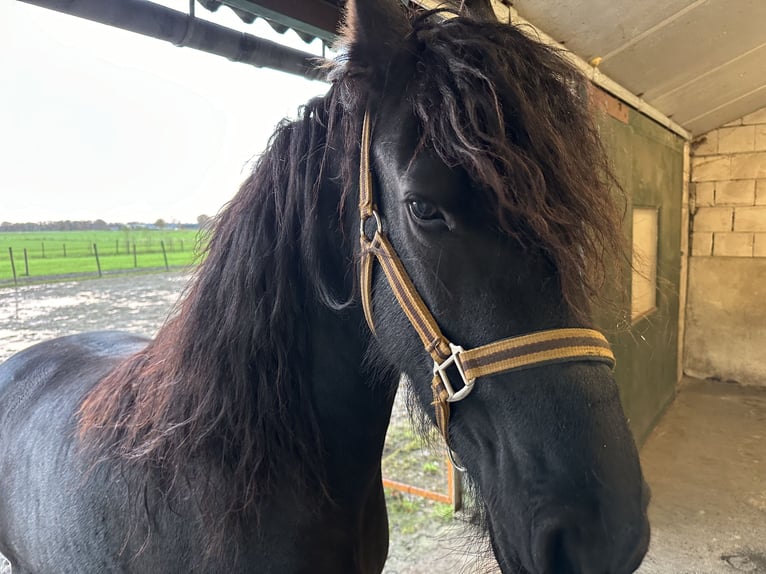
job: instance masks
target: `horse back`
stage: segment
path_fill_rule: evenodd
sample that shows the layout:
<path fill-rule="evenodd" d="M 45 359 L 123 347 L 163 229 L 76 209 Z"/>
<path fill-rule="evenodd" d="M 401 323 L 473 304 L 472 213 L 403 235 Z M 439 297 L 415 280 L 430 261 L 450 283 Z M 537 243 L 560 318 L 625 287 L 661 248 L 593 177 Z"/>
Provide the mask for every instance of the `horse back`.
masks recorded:
<path fill-rule="evenodd" d="M 122 359 L 139 350 L 148 342 L 145 338 L 118 332 L 96 332 L 58 338 L 38 344 L 18 353 L 0 365 L 0 498 L 0 552 L 8 557 L 19 571 L 45 572 L 44 563 L 59 564 L 58 572 L 82 571 L 83 564 L 66 563 L 66 556 L 60 556 L 58 561 L 48 561 L 47 550 L 61 552 L 63 547 L 74 546 L 71 551 L 87 556 L 93 541 L 78 541 L 71 531 L 67 532 L 63 521 L 82 504 L 77 499 L 86 478 L 88 469 L 72 462 L 77 459 L 77 409 L 88 391 Z M 93 565 L 92 571 L 112 571 L 117 570 L 106 564 Z M 98 529 L 97 523 L 88 526 Z"/>

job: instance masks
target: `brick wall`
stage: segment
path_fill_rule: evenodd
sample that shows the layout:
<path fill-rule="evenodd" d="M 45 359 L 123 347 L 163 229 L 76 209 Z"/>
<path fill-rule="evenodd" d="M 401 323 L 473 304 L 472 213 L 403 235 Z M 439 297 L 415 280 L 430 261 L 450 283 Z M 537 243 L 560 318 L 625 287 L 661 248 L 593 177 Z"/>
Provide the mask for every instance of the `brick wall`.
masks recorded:
<path fill-rule="evenodd" d="M 693 143 L 691 154 L 690 223 L 692 247 L 689 263 L 684 352 L 684 369 L 687 374 L 703 378 L 717 378 L 766 387 L 766 363 L 763 359 L 766 346 L 766 209 L 766 107 L 710 132 Z"/>
<path fill-rule="evenodd" d="M 692 185 L 690 190 L 692 203 L 692 256 L 766 257 L 766 107 L 758 111 L 710 132 L 696 141 L 692 149 Z"/>

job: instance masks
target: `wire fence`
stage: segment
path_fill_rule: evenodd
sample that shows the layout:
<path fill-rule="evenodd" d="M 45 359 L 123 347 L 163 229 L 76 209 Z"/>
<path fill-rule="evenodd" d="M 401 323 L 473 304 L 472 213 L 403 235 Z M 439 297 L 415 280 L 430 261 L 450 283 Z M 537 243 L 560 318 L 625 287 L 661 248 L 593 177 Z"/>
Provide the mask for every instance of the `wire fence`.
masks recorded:
<path fill-rule="evenodd" d="M 189 266 L 197 259 L 198 245 L 193 235 L 182 237 L 143 237 L 134 239 L 116 238 L 112 240 L 69 239 L 65 241 L 47 240 L 40 241 L 20 240 L 0 253 L 0 282 L 11 282 L 15 284 L 26 281 L 37 281 L 64 276 L 91 275 L 101 276 L 105 273 L 121 271 L 142 270 Z"/>

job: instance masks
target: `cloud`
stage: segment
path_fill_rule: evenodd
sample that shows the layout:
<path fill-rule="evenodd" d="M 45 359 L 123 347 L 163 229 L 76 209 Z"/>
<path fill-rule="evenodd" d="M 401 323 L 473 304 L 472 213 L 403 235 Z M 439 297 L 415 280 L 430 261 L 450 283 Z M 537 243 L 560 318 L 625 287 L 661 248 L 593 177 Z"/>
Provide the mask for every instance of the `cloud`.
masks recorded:
<path fill-rule="evenodd" d="M 295 114 L 299 105 L 328 89 L 326 85 L 270 70 L 254 68 L 209 55 L 17 2 L 5 6 L 2 21 L 11 22 L 2 33 L 0 71 L 3 75 L 0 110 L 0 221 L 35 221 L 100 218 L 110 221 L 196 220 L 197 215 L 214 213 L 235 193 L 248 161 L 263 150 L 274 127 L 282 117 Z M 231 15 L 222 14 L 228 25 L 244 26 Z M 261 29 L 245 28 L 251 33 L 268 33 L 261 21 Z"/>

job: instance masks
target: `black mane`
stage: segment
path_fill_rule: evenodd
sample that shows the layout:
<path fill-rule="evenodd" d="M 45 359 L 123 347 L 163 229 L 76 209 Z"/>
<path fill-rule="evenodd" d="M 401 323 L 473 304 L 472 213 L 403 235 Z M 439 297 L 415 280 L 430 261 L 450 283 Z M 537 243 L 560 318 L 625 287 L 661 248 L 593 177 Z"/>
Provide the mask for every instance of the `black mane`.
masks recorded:
<path fill-rule="evenodd" d="M 335 89 L 324 98 L 316 98 L 303 107 L 300 120 L 280 124 L 249 178 L 215 220 L 203 260 L 174 313 L 147 348 L 123 362 L 93 390 L 80 409 L 80 432 L 89 447 L 145 468 L 147 478 L 155 468 L 164 468 L 171 482 L 198 456 L 218 462 L 214 481 L 226 483 L 224 514 L 252 511 L 277 486 L 322 492 L 321 443 L 311 403 L 310 385 L 303 381 L 308 371 L 306 315 L 318 296 L 330 304 L 330 288 L 324 286 L 317 255 L 317 238 L 328 231 L 317 218 L 317 199 L 322 171 L 329 159 L 326 144 Z M 221 507 L 202 510 L 220 516 Z"/>

